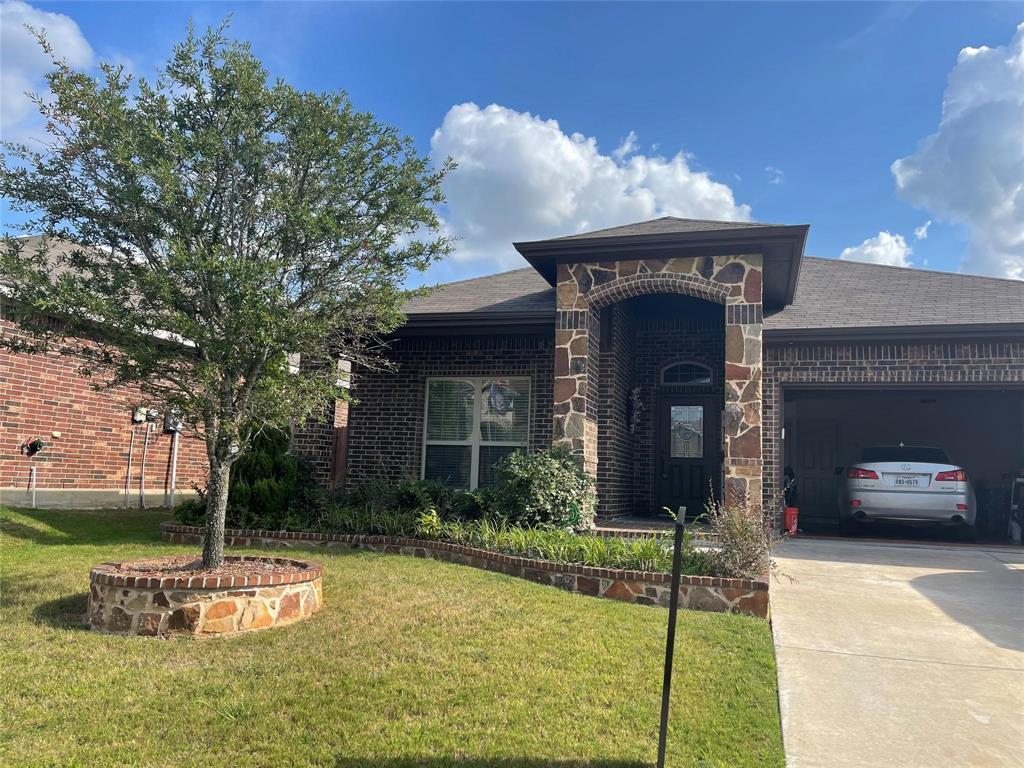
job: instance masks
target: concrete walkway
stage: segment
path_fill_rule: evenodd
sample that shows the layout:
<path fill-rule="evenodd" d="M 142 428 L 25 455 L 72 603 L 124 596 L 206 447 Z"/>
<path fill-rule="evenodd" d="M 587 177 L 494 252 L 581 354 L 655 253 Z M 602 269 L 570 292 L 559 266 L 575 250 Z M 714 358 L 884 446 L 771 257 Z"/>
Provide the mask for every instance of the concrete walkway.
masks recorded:
<path fill-rule="evenodd" d="M 796 539 L 781 544 L 776 556 L 783 576 L 771 586 L 773 632 L 776 646 L 784 739 L 788 768 L 876 768 L 1007 768 L 1024 765 L 1024 552 L 1007 548 L 889 545 L 877 542 Z"/>

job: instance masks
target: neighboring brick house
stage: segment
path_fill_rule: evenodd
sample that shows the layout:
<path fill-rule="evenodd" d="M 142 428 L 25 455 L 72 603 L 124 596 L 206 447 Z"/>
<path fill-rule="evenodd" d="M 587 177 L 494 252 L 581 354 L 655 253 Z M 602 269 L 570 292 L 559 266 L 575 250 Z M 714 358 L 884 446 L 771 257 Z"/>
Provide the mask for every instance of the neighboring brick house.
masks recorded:
<path fill-rule="evenodd" d="M 37 506 L 80 507 L 139 506 L 140 484 L 147 506 L 163 505 L 168 497 L 173 473 L 178 496 L 192 493 L 193 484 L 206 485 L 206 447 L 200 440 L 179 437 L 175 470 L 172 474 L 172 433 L 164 430 L 162 414 L 151 414 L 151 421 L 133 422 L 133 404 L 139 402 L 138 394 L 127 388 L 97 392 L 93 381 L 80 375 L 78 362 L 55 354 L 29 355 L 0 351 L 0 505 L 25 506 L 31 505 L 33 470 Z M 8 317 L 8 309 L 0 300 L 0 334 L 17 334 L 18 330 Z M 35 437 L 43 441 L 44 449 L 30 456 L 22 452 L 21 446 Z M 32 238 L 24 247 L 37 250 L 40 239 Z"/>
<path fill-rule="evenodd" d="M 575 451 L 597 483 L 600 516 L 656 514 L 663 507 L 701 510 L 707 493 L 748 491 L 772 504 L 780 489 L 784 465 L 792 465 L 801 482 L 803 519 L 833 522 L 838 467 L 854 462 L 865 443 L 939 444 L 970 471 L 978 487 L 995 486 L 1024 465 L 1024 282 L 803 257 L 807 227 L 668 218 L 545 241 L 515 244 L 529 268 L 445 285 L 407 305 L 408 321 L 391 342 L 392 372 L 354 371 L 345 471 L 349 484 L 372 478 L 430 477 L 468 488 L 488 483 L 494 462 L 514 449 L 564 445 Z"/>

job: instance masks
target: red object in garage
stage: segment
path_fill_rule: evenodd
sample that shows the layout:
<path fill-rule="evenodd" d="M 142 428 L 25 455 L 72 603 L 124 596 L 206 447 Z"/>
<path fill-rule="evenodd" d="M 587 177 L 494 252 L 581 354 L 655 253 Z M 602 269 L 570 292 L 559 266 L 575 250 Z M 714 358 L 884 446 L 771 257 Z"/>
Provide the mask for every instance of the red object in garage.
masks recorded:
<path fill-rule="evenodd" d="M 790 535 L 795 535 L 797 531 L 799 513 L 799 509 L 796 507 L 784 507 L 784 518 L 783 523 L 784 531 Z"/>

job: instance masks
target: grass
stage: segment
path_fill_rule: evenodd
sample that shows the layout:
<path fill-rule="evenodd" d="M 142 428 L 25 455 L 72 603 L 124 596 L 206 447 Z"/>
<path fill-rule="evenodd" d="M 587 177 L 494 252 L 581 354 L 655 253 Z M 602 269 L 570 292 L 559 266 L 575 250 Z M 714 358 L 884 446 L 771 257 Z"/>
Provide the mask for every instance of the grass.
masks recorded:
<path fill-rule="evenodd" d="M 539 768 L 543 766 L 620 768 L 654 764 L 666 611 L 585 597 L 454 564 L 362 552 L 315 555 L 325 566 L 325 609 L 306 622 L 261 633 L 209 641 L 121 638 L 88 632 L 82 628 L 89 566 L 101 561 L 190 551 L 158 541 L 157 525 L 167 512 L 0 510 L 0 712 L 0 764 L 24 766 L 330 766 Z M 680 617 L 668 754 L 670 766 L 783 766 L 773 653 L 768 623 L 747 617 L 682 611 Z"/>

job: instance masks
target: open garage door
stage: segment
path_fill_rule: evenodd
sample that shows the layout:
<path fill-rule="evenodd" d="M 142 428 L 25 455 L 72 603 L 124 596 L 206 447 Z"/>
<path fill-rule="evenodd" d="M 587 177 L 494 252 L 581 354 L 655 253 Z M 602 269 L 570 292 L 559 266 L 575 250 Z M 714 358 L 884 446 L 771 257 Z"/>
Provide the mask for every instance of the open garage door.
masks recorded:
<path fill-rule="evenodd" d="M 977 496 L 977 533 L 982 540 L 1006 541 L 1011 483 L 1024 469 L 1024 390 L 987 388 L 863 389 L 834 387 L 809 389 L 787 387 L 784 393 L 784 463 L 793 469 L 798 480 L 801 529 L 826 532 L 839 530 L 839 493 L 847 468 L 860 461 L 864 448 L 875 446 L 929 446 L 943 449 L 953 463 L 964 468 Z M 932 537 L 944 533 L 921 526 L 883 526 L 887 535 Z"/>

